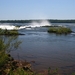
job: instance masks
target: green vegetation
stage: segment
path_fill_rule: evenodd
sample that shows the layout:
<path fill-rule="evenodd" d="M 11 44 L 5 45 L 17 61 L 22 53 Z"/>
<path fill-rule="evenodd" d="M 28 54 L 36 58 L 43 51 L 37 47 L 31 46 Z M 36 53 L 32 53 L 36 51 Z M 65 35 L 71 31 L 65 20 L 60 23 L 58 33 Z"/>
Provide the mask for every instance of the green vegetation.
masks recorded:
<path fill-rule="evenodd" d="M 52 23 L 75 23 L 75 20 L 62 20 L 54 19 L 56 20 L 50 19 L 52 20 L 48 20 Z"/>
<path fill-rule="evenodd" d="M 5 30 L 0 29 L 0 35 L 19 35 L 18 31 L 16 30 L 9 30 L 5 29 Z"/>
<path fill-rule="evenodd" d="M 0 20 L 0 23 L 30 23 L 34 21 L 39 22 L 46 20 L 44 19 L 36 19 L 38 20 L 34 19 L 36 20 Z M 64 20 L 52 19 L 45 19 L 51 23 L 75 23 L 75 20 Z"/>
<path fill-rule="evenodd" d="M 50 33 L 63 34 L 68 34 L 72 32 L 73 31 L 69 28 L 63 27 L 50 27 L 48 31 Z"/>
<path fill-rule="evenodd" d="M 11 66 L 13 58 L 11 57 L 9 53 L 10 53 L 11 50 L 16 49 L 20 46 L 19 45 L 21 42 L 17 40 L 17 36 L 6 37 L 4 36 L 0 36 L 0 75 L 8 75 L 8 72 L 10 72 L 10 70 L 11 70 L 13 66 Z M 6 71 L 7 69 L 8 71 Z M 11 75 L 11 74 L 10 73 L 10 75 Z"/>
<path fill-rule="evenodd" d="M 8 59 L 8 55 L 6 54 L 4 53 L 6 52 L 0 51 L 0 70 L 2 66 L 3 68 L 4 64 L 6 64 Z"/>

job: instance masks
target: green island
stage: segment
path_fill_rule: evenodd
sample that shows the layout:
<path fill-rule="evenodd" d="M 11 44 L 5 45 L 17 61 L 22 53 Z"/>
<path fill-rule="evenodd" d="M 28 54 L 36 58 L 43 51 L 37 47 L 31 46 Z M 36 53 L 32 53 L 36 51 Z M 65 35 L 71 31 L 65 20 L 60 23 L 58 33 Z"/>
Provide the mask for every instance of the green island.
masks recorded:
<path fill-rule="evenodd" d="M 25 35 L 20 33 L 19 34 L 18 30 L 10 30 L 4 29 L 6 30 L 0 29 L 0 35 Z"/>
<path fill-rule="evenodd" d="M 63 27 L 50 27 L 48 30 L 49 33 L 62 34 L 68 34 L 72 32 L 73 31 L 69 28 Z"/>

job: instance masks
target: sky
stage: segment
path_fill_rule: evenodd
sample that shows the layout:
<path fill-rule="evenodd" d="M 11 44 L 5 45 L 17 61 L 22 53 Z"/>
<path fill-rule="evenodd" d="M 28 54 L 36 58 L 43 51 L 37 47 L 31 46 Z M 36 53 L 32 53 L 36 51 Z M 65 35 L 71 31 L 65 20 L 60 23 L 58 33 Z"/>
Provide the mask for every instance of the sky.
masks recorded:
<path fill-rule="evenodd" d="M 75 19 L 75 0 L 0 0 L 0 20 L 23 20 L 38 19 Z"/>

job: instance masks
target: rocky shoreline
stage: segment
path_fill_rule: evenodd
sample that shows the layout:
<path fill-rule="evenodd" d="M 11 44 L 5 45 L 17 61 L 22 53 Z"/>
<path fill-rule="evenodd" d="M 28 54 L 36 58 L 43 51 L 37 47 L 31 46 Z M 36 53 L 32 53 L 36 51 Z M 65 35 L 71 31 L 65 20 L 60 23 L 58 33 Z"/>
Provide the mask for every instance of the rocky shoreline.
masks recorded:
<path fill-rule="evenodd" d="M 31 68 L 31 64 L 29 62 L 25 61 L 14 60 L 11 56 L 12 55 L 8 54 L 9 59 L 6 61 L 8 62 L 4 64 L 0 70 L 0 74 L 3 75 L 9 75 L 7 74 L 11 71 L 9 70 L 16 71 L 16 69 L 20 69 L 18 68 L 25 70 L 23 71 L 28 71 L 33 72 Z"/>

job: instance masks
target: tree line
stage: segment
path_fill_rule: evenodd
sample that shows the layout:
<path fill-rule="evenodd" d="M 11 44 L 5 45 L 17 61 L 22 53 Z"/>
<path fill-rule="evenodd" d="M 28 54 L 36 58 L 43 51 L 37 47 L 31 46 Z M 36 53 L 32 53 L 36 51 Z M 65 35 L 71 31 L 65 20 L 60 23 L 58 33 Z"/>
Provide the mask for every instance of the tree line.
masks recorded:
<path fill-rule="evenodd" d="M 41 20 L 0 20 L 0 23 L 30 23 L 34 21 L 39 22 L 44 21 L 44 19 L 39 19 Z M 56 20 L 50 19 L 45 19 L 51 23 L 75 23 L 75 20 L 60 20 L 54 19 Z"/>

